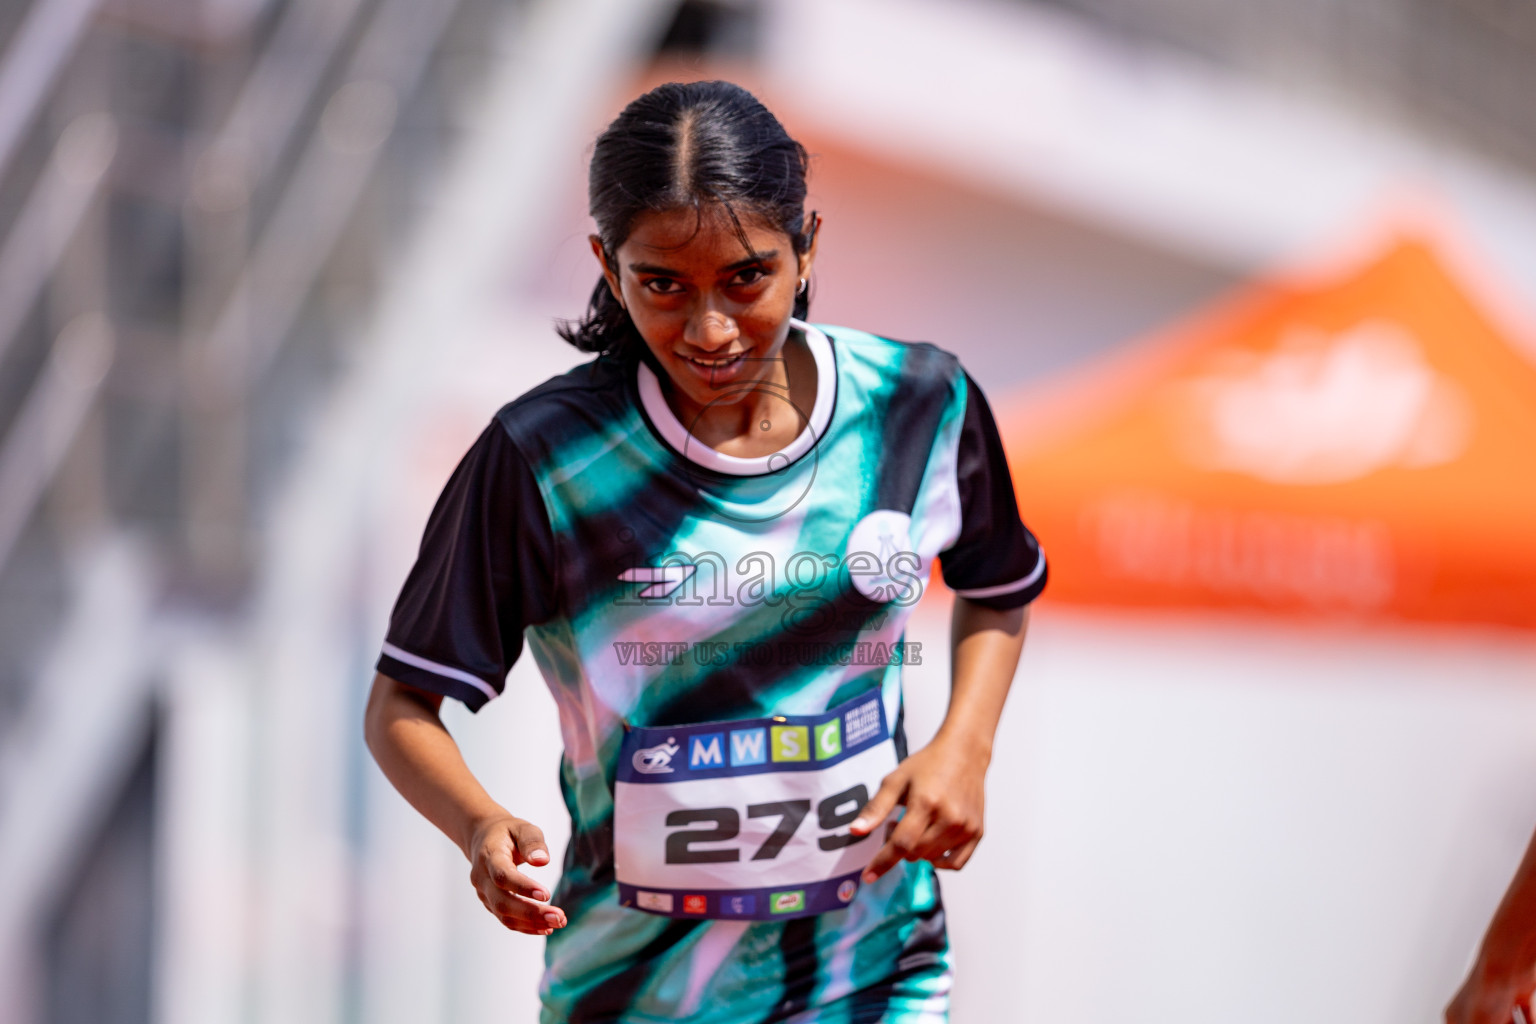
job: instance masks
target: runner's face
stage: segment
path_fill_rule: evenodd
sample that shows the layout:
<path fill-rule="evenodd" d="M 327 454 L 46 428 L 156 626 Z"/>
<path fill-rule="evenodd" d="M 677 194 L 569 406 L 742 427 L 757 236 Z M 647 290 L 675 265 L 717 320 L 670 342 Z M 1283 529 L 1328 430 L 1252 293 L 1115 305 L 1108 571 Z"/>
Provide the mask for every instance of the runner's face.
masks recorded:
<path fill-rule="evenodd" d="M 738 402 L 753 391 L 749 382 L 762 379 L 781 383 L 786 379 L 781 354 L 788 332 L 799 280 L 810 273 L 811 254 L 796 255 L 789 235 L 752 217 L 742 217 L 741 228 L 752 248 L 749 252 L 728 214 L 720 207 L 705 207 L 701 214 L 692 209 L 641 213 L 611 263 L 605 258 L 598 238 L 591 239 L 609 284 L 629 313 L 639 333 L 672 382 L 675 394 L 697 408 Z"/>

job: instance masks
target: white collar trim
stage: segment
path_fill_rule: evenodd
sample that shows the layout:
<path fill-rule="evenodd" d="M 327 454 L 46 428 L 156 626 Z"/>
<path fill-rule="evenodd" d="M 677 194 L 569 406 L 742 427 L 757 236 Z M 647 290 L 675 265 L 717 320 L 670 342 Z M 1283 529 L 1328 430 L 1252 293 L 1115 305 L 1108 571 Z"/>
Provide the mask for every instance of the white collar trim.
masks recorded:
<path fill-rule="evenodd" d="M 646 412 L 662 437 L 672 448 L 700 466 L 726 474 L 739 476 L 762 475 L 780 471 L 807 453 L 824 433 L 832 415 L 836 389 L 835 359 L 830 341 L 819 329 L 796 319 L 790 319 L 791 328 L 802 330 L 817 370 L 816 397 L 805 428 L 789 445 L 779 451 L 760 457 L 744 458 L 721 453 L 691 435 L 667 404 L 655 372 L 643 361 L 639 363 L 637 381 L 640 397 Z"/>

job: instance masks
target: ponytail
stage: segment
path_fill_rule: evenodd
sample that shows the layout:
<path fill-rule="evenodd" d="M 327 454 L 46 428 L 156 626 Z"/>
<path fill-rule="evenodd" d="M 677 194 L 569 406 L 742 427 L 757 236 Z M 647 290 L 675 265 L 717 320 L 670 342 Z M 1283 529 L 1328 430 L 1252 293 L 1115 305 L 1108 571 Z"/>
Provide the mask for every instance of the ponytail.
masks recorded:
<path fill-rule="evenodd" d="M 586 313 L 577 320 L 559 320 L 555 330 L 565 340 L 583 352 L 604 353 L 625 360 L 637 355 L 644 344 L 628 313 L 617 300 L 603 275 L 599 277 L 588 302 Z"/>

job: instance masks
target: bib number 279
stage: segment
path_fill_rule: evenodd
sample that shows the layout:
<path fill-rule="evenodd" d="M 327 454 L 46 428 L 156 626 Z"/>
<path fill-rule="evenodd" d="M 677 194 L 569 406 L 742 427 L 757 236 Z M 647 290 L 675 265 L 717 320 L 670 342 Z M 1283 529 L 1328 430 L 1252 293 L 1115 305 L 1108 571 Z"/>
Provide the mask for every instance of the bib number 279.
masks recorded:
<path fill-rule="evenodd" d="M 690 864 L 736 862 L 741 859 L 741 849 L 737 847 L 699 849 L 697 845 L 724 843 L 736 839 L 740 832 L 741 815 L 735 807 L 677 810 L 669 813 L 664 824 L 669 828 L 680 829 L 666 836 L 665 862 L 669 864 Z M 866 839 L 843 830 L 855 820 L 859 810 L 870 800 L 867 788 L 861 784 L 827 797 L 816 804 L 817 823 L 822 833 L 816 843 L 822 851 L 833 851 Z M 773 831 L 752 855 L 754 862 L 776 858 L 799 828 L 811 810 L 811 800 L 789 800 L 747 806 L 747 818 L 778 818 Z M 713 828 L 685 828 L 709 822 Z"/>

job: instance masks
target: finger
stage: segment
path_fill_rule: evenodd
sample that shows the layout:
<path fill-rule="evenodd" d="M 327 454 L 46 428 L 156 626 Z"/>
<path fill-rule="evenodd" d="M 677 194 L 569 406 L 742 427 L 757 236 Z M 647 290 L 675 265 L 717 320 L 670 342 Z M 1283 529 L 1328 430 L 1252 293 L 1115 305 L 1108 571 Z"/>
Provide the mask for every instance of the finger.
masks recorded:
<path fill-rule="evenodd" d="M 889 841 L 876 852 L 860 878 L 864 884 L 872 883 L 882 876 L 904 858 Z"/>
<path fill-rule="evenodd" d="M 873 882 L 900 861 L 917 859 L 918 843 L 928 824 L 926 811 L 909 807 L 901 820 L 890 832 L 885 843 L 876 853 L 862 876 L 864 883 Z"/>
<path fill-rule="evenodd" d="M 564 927 L 564 923 L 548 919 L 532 920 L 520 915 L 494 915 L 508 929 L 519 933 L 537 936 L 550 936 L 556 929 Z"/>
<path fill-rule="evenodd" d="M 934 861 L 936 867 L 951 870 L 958 870 L 965 866 L 979 844 L 981 837 L 977 836 L 957 847 L 952 849 Z"/>
<path fill-rule="evenodd" d="M 523 934 L 538 936 L 547 936 L 553 933 L 553 928 L 547 925 L 535 925 L 515 918 L 496 915 L 501 924 L 509 930 Z"/>
<path fill-rule="evenodd" d="M 905 777 L 899 769 L 885 777 L 875 795 L 865 806 L 850 826 L 850 832 L 854 835 L 862 836 L 870 833 L 891 814 L 904 795 L 907 783 Z"/>
<path fill-rule="evenodd" d="M 919 842 L 917 852 L 920 857 L 938 863 L 940 859 L 978 838 L 981 833 L 980 825 L 971 820 L 958 819 L 943 812 L 935 812 L 934 819 Z"/>
<path fill-rule="evenodd" d="M 535 880 L 517 870 L 513 865 L 513 858 L 503 850 L 490 853 L 487 868 L 487 876 L 494 889 L 516 894 L 540 902 L 546 901 L 550 898 L 547 889 Z"/>
<path fill-rule="evenodd" d="M 962 845 L 971 838 L 971 833 L 956 824 L 934 819 L 916 838 L 898 845 L 902 846 L 904 859 L 910 861 L 927 860 L 936 863 L 950 851 Z M 907 813 L 911 817 L 914 811 L 909 807 Z"/>
<path fill-rule="evenodd" d="M 481 897 L 489 911 L 509 928 L 528 933 L 546 933 L 551 930 L 565 927 L 568 921 L 563 909 L 537 903 L 514 893 L 496 890 L 488 897 Z"/>
<path fill-rule="evenodd" d="M 549 863 L 550 855 L 542 831 L 532 823 L 524 821 L 513 827 L 512 836 L 516 851 L 521 860 L 536 866 L 542 866 Z"/>
<path fill-rule="evenodd" d="M 924 804 L 928 811 L 928 824 L 919 841 L 920 847 L 937 847 L 933 852 L 937 855 L 970 838 L 973 833 L 966 821 L 957 815 L 953 809 L 942 804 L 935 804 L 915 799 L 913 804 Z M 913 808 L 909 807 L 908 814 L 912 813 Z"/>

